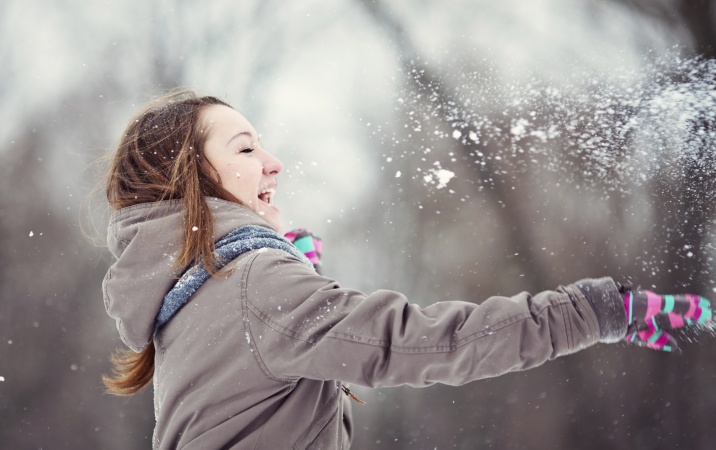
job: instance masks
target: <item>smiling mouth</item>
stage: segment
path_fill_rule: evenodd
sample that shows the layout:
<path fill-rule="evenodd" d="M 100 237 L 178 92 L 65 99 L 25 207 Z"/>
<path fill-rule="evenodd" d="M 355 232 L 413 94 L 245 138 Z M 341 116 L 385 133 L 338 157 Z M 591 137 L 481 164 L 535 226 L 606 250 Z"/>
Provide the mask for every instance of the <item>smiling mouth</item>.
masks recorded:
<path fill-rule="evenodd" d="M 261 191 L 258 196 L 259 200 L 266 203 L 270 205 L 272 205 L 272 200 L 275 193 L 275 188 L 266 188 Z"/>

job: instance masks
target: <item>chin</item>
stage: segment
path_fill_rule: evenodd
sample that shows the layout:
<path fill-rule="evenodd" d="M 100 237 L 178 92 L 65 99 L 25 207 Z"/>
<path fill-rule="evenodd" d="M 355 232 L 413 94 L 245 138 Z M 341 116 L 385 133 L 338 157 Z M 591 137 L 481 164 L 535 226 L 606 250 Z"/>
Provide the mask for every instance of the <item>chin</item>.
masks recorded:
<path fill-rule="evenodd" d="M 279 234 L 283 235 L 284 231 L 284 228 L 282 223 L 280 219 L 278 220 L 269 220 L 267 221 Z"/>
<path fill-rule="evenodd" d="M 263 219 L 265 221 L 272 227 L 280 234 L 283 234 L 284 228 L 281 218 L 276 216 L 275 214 L 267 213 L 263 214 L 259 213 L 259 214 Z"/>

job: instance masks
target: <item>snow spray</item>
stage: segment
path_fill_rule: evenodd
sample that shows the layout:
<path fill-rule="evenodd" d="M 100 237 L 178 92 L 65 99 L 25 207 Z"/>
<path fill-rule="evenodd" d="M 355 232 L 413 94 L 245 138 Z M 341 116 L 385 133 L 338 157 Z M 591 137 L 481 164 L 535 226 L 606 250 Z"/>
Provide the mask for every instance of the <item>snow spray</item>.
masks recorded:
<path fill-rule="evenodd" d="M 485 175 L 469 181 L 486 189 L 493 188 L 497 180 L 508 180 L 532 169 L 554 174 L 545 183 L 555 183 L 569 189 L 586 190 L 603 198 L 628 195 L 633 191 L 661 190 L 661 198 L 669 198 L 669 190 L 684 185 L 694 205 L 716 205 L 716 61 L 672 56 L 646 63 L 637 72 L 601 76 L 585 73 L 570 74 L 557 85 L 537 76 L 524 76 L 521 81 L 502 81 L 493 69 L 486 68 L 478 72 L 453 71 L 443 79 L 432 78 L 427 69 L 416 66 L 407 70 L 408 83 L 395 102 L 404 119 L 392 136 L 384 135 L 383 140 L 392 140 L 398 154 L 388 155 L 385 162 L 396 166 L 396 177 L 411 179 L 430 190 L 465 195 L 455 183 L 460 166 L 477 165 Z M 653 277 L 663 249 L 654 249 L 652 255 L 644 255 L 645 270 Z M 418 162 L 416 170 L 407 170 L 397 161 L 403 158 Z M 679 250 L 688 258 L 693 250 L 686 246 Z"/>
<path fill-rule="evenodd" d="M 716 171 L 716 60 L 688 59 L 672 57 L 649 64 L 640 73 L 600 79 L 588 74 L 571 76 L 558 86 L 549 84 L 535 76 L 524 81 L 501 84 L 490 71 L 460 74 L 453 87 L 444 82 L 422 82 L 420 69 L 412 69 L 420 88 L 407 91 L 397 101 L 409 118 L 402 127 L 421 135 L 424 145 L 416 151 L 429 155 L 442 139 L 454 139 L 475 149 L 470 152 L 473 164 L 486 165 L 491 161 L 501 161 L 517 172 L 527 170 L 533 164 L 571 178 L 576 172 L 584 186 L 617 191 L 646 183 L 656 176 L 675 173 L 689 167 L 705 177 L 714 177 Z M 426 157 L 427 167 L 415 176 L 430 187 L 444 188 L 455 172 L 436 154 Z"/>

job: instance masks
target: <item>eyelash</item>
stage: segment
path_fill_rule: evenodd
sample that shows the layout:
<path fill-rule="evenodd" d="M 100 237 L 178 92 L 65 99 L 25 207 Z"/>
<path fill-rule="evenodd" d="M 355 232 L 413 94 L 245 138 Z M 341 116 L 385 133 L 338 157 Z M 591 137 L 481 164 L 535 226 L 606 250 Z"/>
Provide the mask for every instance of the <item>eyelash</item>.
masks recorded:
<path fill-rule="evenodd" d="M 247 148 L 240 150 L 240 153 L 251 153 L 255 150 L 252 148 Z"/>

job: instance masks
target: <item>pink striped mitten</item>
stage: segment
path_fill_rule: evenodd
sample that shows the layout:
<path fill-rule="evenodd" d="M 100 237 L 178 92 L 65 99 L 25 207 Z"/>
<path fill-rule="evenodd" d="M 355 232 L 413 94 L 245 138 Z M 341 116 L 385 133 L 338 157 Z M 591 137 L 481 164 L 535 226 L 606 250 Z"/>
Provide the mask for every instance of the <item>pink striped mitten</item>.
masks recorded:
<path fill-rule="evenodd" d="M 669 352 L 680 352 L 676 340 L 667 331 L 685 327 L 704 324 L 710 322 L 712 317 L 711 305 L 708 299 L 697 295 L 688 294 L 674 295 L 659 295 L 649 291 L 635 291 L 625 290 L 624 303 L 628 326 L 626 341 L 632 343 L 654 349 Z"/>
<path fill-rule="evenodd" d="M 314 235 L 311 230 L 300 228 L 298 228 L 285 233 L 284 237 L 294 244 L 309 260 L 313 265 L 317 273 L 322 273 L 321 268 L 322 265 L 321 258 L 323 247 L 323 243 L 320 237 Z"/>

